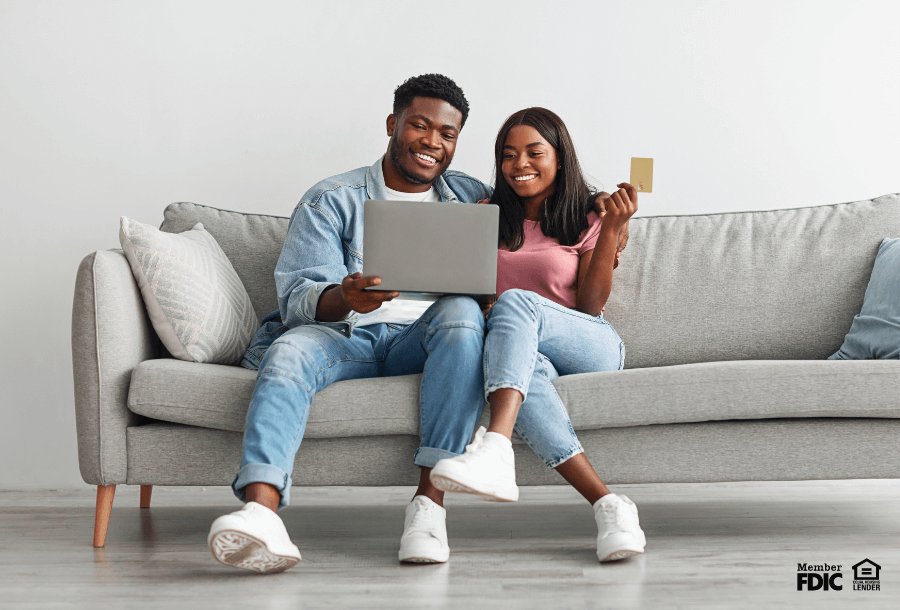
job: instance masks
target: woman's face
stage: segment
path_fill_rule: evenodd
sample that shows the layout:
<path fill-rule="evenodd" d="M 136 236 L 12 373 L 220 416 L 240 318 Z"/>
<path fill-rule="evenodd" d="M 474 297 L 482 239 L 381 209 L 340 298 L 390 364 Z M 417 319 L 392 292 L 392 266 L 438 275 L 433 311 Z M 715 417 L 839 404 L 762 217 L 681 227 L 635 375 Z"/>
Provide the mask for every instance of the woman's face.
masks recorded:
<path fill-rule="evenodd" d="M 526 204 L 541 203 L 553 193 L 559 163 L 555 149 L 545 140 L 535 128 L 525 125 L 515 125 L 508 133 L 502 151 L 501 173 L 505 181 Z"/>

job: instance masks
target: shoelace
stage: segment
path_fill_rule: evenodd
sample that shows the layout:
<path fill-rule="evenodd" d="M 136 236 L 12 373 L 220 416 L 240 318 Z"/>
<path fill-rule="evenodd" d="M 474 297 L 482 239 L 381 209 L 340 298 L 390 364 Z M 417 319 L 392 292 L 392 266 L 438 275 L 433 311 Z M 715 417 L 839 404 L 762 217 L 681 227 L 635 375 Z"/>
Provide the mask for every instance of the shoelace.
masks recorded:
<path fill-rule="evenodd" d="M 618 511 L 624 507 L 620 502 L 611 507 L 606 505 L 602 506 L 603 517 L 606 531 L 609 531 L 609 526 L 614 526 L 618 529 L 623 529 L 618 520 Z"/>
<path fill-rule="evenodd" d="M 409 530 L 420 529 L 425 525 L 430 525 L 433 509 L 433 505 L 423 502 L 419 502 L 414 516 L 410 524 Z"/>
<path fill-rule="evenodd" d="M 487 431 L 482 425 L 477 431 L 474 438 L 471 443 L 467 445 L 465 449 L 466 453 L 473 453 L 479 449 L 482 446 L 484 437 Z"/>

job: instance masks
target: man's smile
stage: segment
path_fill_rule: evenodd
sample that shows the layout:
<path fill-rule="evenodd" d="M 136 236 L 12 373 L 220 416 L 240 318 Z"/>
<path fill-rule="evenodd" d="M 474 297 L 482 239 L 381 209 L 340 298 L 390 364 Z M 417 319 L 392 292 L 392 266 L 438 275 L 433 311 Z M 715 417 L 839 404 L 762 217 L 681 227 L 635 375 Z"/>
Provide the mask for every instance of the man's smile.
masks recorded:
<path fill-rule="evenodd" d="M 413 155 L 424 165 L 428 167 L 434 166 L 438 161 L 435 157 L 422 153 L 414 152 Z"/>

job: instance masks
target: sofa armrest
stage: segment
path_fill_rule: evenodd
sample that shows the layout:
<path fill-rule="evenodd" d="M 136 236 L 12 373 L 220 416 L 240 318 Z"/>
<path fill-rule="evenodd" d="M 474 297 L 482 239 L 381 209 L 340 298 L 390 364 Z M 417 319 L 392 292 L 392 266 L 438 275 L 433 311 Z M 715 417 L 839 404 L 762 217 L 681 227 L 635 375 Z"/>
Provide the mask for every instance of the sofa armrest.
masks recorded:
<path fill-rule="evenodd" d="M 159 357 L 159 340 L 149 320 L 138 288 L 127 260 L 121 250 L 95 252 L 85 257 L 78 268 L 72 314 L 72 343 L 76 422 L 80 471 L 85 482 L 94 485 L 112 485 L 125 483 L 127 472 L 126 428 L 141 419 L 127 409 L 127 397 L 132 371 L 141 361 Z"/>

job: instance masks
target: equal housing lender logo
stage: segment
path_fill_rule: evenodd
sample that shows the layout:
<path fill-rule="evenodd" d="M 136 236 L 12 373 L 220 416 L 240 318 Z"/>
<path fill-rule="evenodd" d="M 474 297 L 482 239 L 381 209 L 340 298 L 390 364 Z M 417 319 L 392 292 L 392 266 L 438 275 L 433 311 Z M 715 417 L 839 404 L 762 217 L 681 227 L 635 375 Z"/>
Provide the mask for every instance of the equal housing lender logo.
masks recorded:
<path fill-rule="evenodd" d="M 842 565 L 798 563 L 797 576 L 797 591 L 842 591 L 844 587 Z M 880 591 L 880 574 L 881 566 L 867 558 L 852 566 L 853 574 L 852 591 Z"/>

